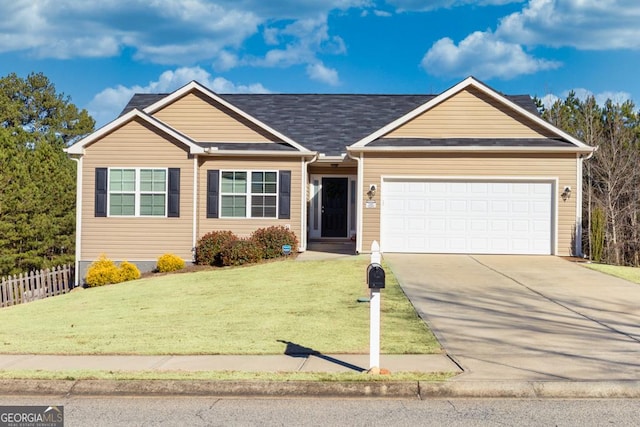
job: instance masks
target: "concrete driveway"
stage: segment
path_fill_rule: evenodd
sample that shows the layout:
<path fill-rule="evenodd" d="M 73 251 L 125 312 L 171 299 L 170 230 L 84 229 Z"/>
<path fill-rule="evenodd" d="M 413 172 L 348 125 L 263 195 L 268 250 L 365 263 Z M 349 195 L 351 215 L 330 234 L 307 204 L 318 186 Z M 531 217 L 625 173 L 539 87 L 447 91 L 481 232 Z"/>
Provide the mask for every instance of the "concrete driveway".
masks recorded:
<path fill-rule="evenodd" d="M 542 256 L 442 255 L 384 254 L 385 259 L 419 314 L 431 328 L 446 351 L 466 372 L 457 379 L 464 380 L 640 380 L 640 286 L 629 282 L 593 271 L 558 257 Z"/>

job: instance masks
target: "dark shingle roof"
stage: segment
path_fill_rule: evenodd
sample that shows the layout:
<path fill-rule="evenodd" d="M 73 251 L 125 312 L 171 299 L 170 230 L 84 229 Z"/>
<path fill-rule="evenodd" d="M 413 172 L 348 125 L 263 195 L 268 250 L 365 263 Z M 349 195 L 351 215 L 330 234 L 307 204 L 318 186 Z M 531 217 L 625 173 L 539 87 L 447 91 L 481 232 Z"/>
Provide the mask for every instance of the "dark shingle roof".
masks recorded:
<path fill-rule="evenodd" d="M 338 155 L 346 151 L 345 147 L 354 143 L 428 101 L 433 96 L 405 95 L 286 95 L 224 95 L 225 99 L 265 123 L 303 145 L 308 149 L 329 155 Z"/>
<path fill-rule="evenodd" d="M 358 141 L 434 98 L 437 95 L 369 95 L 347 94 L 224 94 L 219 96 L 240 109 L 309 149 L 328 155 L 338 155 L 346 151 L 345 147 Z M 168 94 L 135 94 L 121 114 L 125 114 L 134 108 L 142 109 L 164 98 Z M 513 102 L 534 114 L 538 114 L 534 103 L 528 95 L 506 96 Z"/>
<path fill-rule="evenodd" d="M 147 94 L 137 93 L 133 95 L 133 96 L 120 114 L 121 116 L 136 108 L 142 110 L 147 107 L 167 96 L 169 94 Z"/>

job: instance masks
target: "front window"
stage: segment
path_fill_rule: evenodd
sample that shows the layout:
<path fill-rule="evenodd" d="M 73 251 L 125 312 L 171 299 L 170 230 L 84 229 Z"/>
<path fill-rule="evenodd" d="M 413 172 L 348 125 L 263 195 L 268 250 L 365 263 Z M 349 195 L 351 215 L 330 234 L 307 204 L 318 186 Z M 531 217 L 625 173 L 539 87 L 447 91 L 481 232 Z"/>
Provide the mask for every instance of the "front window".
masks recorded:
<path fill-rule="evenodd" d="M 252 172 L 251 194 L 251 217 L 261 217 L 276 218 L 277 189 L 277 172 Z"/>
<path fill-rule="evenodd" d="M 221 188 L 222 199 L 221 208 L 221 217 L 246 217 L 246 209 L 247 205 L 246 201 L 247 191 L 247 172 L 232 172 L 222 171 Z"/>
<path fill-rule="evenodd" d="M 277 172 L 271 171 L 255 171 L 251 172 L 241 171 L 221 171 L 221 217 L 229 217 L 276 218 L 277 214 Z"/>
<path fill-rule="evenodd" d="M 109 216 L 166 216 L 167 184 L 167 169 L 152 169 L 134 168 L 120 169 L 112 168 L 109 172 Z"/>

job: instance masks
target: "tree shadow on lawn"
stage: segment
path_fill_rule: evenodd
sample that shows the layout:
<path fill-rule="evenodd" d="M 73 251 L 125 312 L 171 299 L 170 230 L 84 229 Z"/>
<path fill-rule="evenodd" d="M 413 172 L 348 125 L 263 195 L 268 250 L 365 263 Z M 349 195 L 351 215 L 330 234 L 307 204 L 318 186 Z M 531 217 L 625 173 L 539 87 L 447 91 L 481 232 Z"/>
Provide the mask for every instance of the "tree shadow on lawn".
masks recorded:
<path fill-rule="evenodd" d="M 276 340 L 287 345 L 283 354 L 297 358 L 307 358 L 310 356 L 314 356 L 324 360 L 338 365 L 357 372 L 365 372 L 366 369 L 332 357 L 323 354 L 318 351 L 308 347 L 303 346 L 299 344 L 283 340 Z"/>

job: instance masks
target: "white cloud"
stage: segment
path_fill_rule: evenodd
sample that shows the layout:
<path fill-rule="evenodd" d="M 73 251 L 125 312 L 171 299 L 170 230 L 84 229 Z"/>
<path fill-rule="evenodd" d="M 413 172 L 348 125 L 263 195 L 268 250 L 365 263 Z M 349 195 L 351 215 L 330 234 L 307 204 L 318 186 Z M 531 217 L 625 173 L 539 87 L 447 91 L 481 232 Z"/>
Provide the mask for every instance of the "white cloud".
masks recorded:
<path fill-rule="evenodd" d="M 339 80 L 338 73 L 335 69 L 326 67 L 323 63 L 319 63 L 307 65 L 307 73 L 309 77 L 313 80 L 319 81 L 328 84 L 332 86 L 336 86 L 339 84 Z"/>
<path fill-rule="evenodd" d="M 604 105 L 607 100 L 611 100 L 615 104 L 621 104 L 627 101 L 631 101 L 632 99 L 631 94 L 627 92 L 621 91 L 613 92 L 615 91 L 605 91 L 595 95 L 596 102 L 600 105 Z"/>
<path fill-rule="evenodd" d="M 551 108 L 556 102 L 560 100 L 561 99 L 557 96 L 553 94 L 545 94 L 541 99 L 543 106 L 547 109 Z"/>
<path fill-rule="evenodd" d="M 469 5 L 482 6 L 490 6 L 503 5 L 511 3 L 520 3 L 526 0 L 426 0 L 387 0 L 387 3 L 396 7 L 398 11 L 402 12 L 409 11 L 431 11 L 446 8 L 451 8 Z"/>
<path fill-rule="evenodd" d="M 246 85 L 238 85 L 224 78 L 220 77 L 215 77 L 211 83 L 206 86 L 215 92 L 220 93 L 269 93 L 271 92 L 262 85 L 263 84 L 257 83 Z"/>
<path fill-rule="evenodd" d="M 383 10 L 374 10 L 373 12 L 375 16 L 382 17 L 391 17 L 392 15 L 391 13 Z"/>
<path fill-rule="evenodd" d="M 285 46 L 268 50 L 262 57 L 250 56 L 235 58 L 235 65 L 241 65 L 257 67 L 289 67 L 295 65 L 306 65 L 306 73 L 310 79 L 334 86 L 339 84 L 339 75 L 336 69 L 326 67 L 318 57 L 318 53 L 338 55 L 346 53 L 346 47 L 344 41 L 339 37 L 330 35 L 327 21 L 325 16 L 298 20 L 282 28 L 269 28 L 265 31 L 271 44 L 279 43 Z M 215 64 L 219 67 L 225 64 Z"/>
<path fill-rule="evenodd" d="M 235 53 L 224 50 L 219 53 L 215 59 L 213 63 L 213 68 L 218 71 L 226 71 L 236 67 L 239 65 L 240 61 L 238 57 Z"/>
<path fill-rule="evenodd" d="M 330 36 L 326 16 L 317 18 L 301 19 L 281 29 L 270 28 L 271 38 L 285 41 L 286 45 L 284 49 L 273 49 L 267 52 L 264 58 L 248 58 L 244 61 L 253 65 L 259 65 L 269 67 L 287 66 L 315 62 L 316 53 L 344 54 L 346 50 L 344 42 L 339 36 Z"/>
<path fill-rule="evenodd" d="M 596 94 L 588 89 L 582 88 L 574 88 L 574 89 L 563 91 L 560 96 L 551 93 L 547 94 L 541 98 L 544 107 L 548 109 L 551 108 L 556 101 L 562 101 L 566 99 L 571 91 L 573 91 L 577 99 L 584 101 L 588 98 L 593 96 L 595 98 L 597 105 L 604 106 L 607 101 L 610 100 L 615 104 L 621 104 L 632 99 L 630 93 L 622 91 L 604 91 Z"/>
<path fill-rule="evenodd" d="M 0 52 L 23 51 L 40 58 L 107 57 L 117 56 L 125 47 L 133 48 L 137 58 L 158 63 L 179 64 L 212 57 L 226 46 L 237 46 L 257 31 L 258 25 L 265 19 L 258 16 L 249 8 L 244 10 L 220 2 L 216 3 L 204 0 L 177 1 L 173 0 L 117 0 L 94 2 L 79 2 L 75 0 L 16 0 L 0 4 L 0 16 L 12 18 L 0 20 Z"/>
<path fill-rule="evenodd" d="M 568 46 L 583 50 L 630 49 L 640 49 L 640 3 L 636 0 L 530 0 L 522 11 L 504 17 L 496 31 L 498 37 L 512 42 L 530 45 L 543 45 L 555 47 Z"/>
<path fill-rule="evenodd" d="M 521 11 L 502 17 L 495 31 L 473 32 L 457 44 L 449 38 L 440 39 L 428 50 L 422 61 L 422 66 L 428 73 L 439 76 L 465 76 L 471 74 L 483 79 L 498 78 L 511 78 L 540 71 L 558 68 L 561 63 L 536 57 L 531 52 L 536 46 L 569 47 L 585 50 L 628 49 L 640 49 L 640 2 L 633 0 L 529 0 Z M 431 9 L 476 3 L 470 0 L 435 0 L 428 3 L 426 7 Z M 390 0 L 395 6 L 416 9 L 423 3 L 416 0 Z M 501 0 L 485 0 L 477 3 L 483 5 L 509 3 Z"/>
<path fill-rule="evenodd" d="M 119 85 L 115 87 L 107 88 L 94 96 L 88 107 L 89 112 L 96 121 L 98 127 L 116 118 L 135 93 L 166 93 L 171 92 L 194 80 L 195 80 L 217 93 L 266 93 L 270 92 L 262 84 L 238 85 L 221 77 L 214 78 L 206 71 L 199 67 L 183 67 L 173 71 L 169 70 L 162 73 L 156 81 L 149 82 L 146 86 L 135 85 L 130 87 Z"/>
<path fill-rule="evenodd" d="M 437 41 L 423 57 L 422 66 L 428 73 L 436 76 L 461 77 L 472 75 L 480 79 L 500 78 L 507 79 L 524 74 L 530 74 L 542 70 L 557 68 L 561 65 L 556 62 L 536 58 L 526 53 L 520 45 L 504 42 L 489 32 L 475 32 L 468 36 L 457 45 L 449 38 L 444 38 Z"/>
<path fill-rule="evenodd" d="M 370 0 L 282 0 L 274 1 L 252 0 L 104 0 L 98 2 L 70 0 L 14 0 L 0 3 L 0 15 L 8 19 L 0 19 L 0 52 L 22 52 L 37 58 L 115 57 L 126 49 L 131 50 L 135 60 L 188 67 L 207 60 L 219 69 L 229 69 L 242 65 L 288 66 L 294 64 L 313 64 L 319 61 L 318 54 L 342 54 L 346 47 L 341 38 L 330 34 L 326 23 L 330 12 L 355 7 L 370 7 Z M 263 39 L 266 45 L 274 47 L 262 58 L 241 58 L 244 41 L 264 30 Z"/>

